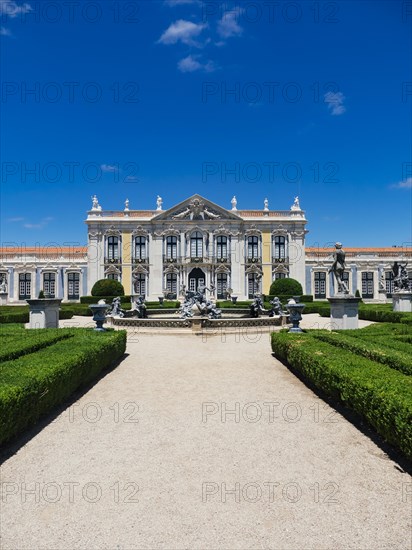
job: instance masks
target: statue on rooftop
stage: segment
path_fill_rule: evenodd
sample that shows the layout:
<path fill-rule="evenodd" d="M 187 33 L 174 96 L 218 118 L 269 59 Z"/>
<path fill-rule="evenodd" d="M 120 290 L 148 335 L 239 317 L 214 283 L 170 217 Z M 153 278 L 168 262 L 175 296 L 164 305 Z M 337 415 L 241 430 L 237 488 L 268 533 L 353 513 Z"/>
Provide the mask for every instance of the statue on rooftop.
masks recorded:
<path fill-rule="evenodd" d="M 234 211 L 238 210 L 237 209 L 237 201 L 236 196 L 234 196 L 231 201 L 232 209 Z"/>
<path fill-rule="evenodd" d="M 264 211 L 269 211 L 269 202 L 267 198 L 265 198 L 264 201 Z"/>
<path fill-rule="evenodd" d="M 294 202 L 292 206 L 291 205 L 291 210 L 294 211 L 300 211 L 301 209 L 299 201 L 299 197 L 297 195 L 294 200 Z"/>
<path fill-rule="evenodd" d="M 162 210 L 163 200 L 158 194 L 157 199 L 157 210 L 160 211 Z"/>
<path fill-rule="evenodd" d="M 345 253 L 340 242 L 335 243 L 335 251 L 333 257 L 334 261 L 333 261 L 332 265 L 328 271 L 329 273 L 333 273 L 338 285 L 338 290 L 337 294 L 350 294 L 346 284 L 343 280 L 343 275 L 345 271 L 346 266 L 345 261 Z"/>
<path fill-rule="evenodd" d="M 97 210 L 99 209 L 99 205 L 98 200 L 96 195 L 95 195 L 91 197 L 92 199 L 92 210 Z"/>

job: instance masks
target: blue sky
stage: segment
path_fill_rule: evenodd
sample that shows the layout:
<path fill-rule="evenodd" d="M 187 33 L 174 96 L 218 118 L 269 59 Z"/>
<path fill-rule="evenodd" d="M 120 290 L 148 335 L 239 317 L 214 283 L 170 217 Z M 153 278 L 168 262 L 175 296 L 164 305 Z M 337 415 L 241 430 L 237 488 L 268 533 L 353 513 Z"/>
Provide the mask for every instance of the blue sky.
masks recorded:
<path fill-rule="evenodd" d="M 340 240 L 347 246 L 411 246 L 412 172 L 411 143 L 412 118 L 411 3 L 398 1 L 326 2 L 202 2 L 193 0 L 100 2 L 17 2 L 0 0 L 1 80 L 1 243 L 36 244 L 86 242 L 85 216 L 95 193 L 104 209 L 123 209 L 126 197 L 134 209 L 155 209 L 157 193 L 163 197 L 165 209 L 197 192 L 229 209 L 232 196 L 236 194 L 239 208 L 261 209 L 266 196 L 272 209 L 288 209 L 298 194 L 309 221 L 308 247 Z"/>

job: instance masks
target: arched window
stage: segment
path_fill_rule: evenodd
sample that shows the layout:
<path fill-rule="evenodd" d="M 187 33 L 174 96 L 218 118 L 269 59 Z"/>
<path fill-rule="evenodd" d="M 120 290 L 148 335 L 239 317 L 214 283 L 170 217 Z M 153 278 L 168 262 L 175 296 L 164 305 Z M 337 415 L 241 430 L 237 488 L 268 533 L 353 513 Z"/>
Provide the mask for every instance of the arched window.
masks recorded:
<path fill-rule="evenodd" d="M 177 275 L 173 273 L 168 273 L 166 277 L 166 288 L 168 292 L 173 294 L 177 294 Z"/>
<path fill-rule="evenodd" d="M 249 236 L 247 242 L 247 258 L 250 260 L 257 260 L 259 257 L 259 238 L 256 236 Z"/>
<path fill-rule="evenodd" d="M 68 273 L 68 299 L 79 299 L 80 295 L 80 277 L 79 273 Z"/>
<path fill-rule="evenodd" d="M 32 298 L 31 297 L 31 274 L 29 273 L 23 273 L 19 274 L 19 300 L 23 300 Z"/>
<path fill-rule="evenodd" d="M 217 259 L 224 260 L 228 259 L 228 238 L 225 236 L 218 236 L 216 240 L 216 255 Z"/>
<path fill-rule="evenodd" d="M 146 276 L 143 274 L 138 274 L 135 276 L 134 285 L 134 293 L 139 296 L 145 296 L 146 292 Z"/>
<path fill-rule="evenodd" d="M 248 295 L 249 299 L 253 299 L 255 295 L 255 294 L 260 292 L 260 282 L 258 277 L 256 273 L 252 273 L 248 275 Z"/>
<path fill-rule="evenodd" d="M 220 299 L 226 299 L 227 297 L 226 291 L 228 287 L 228 275 L 225 273 L 218 273 L 217 276 L 217 298 Z"/>
<path fill-rule="evenodd" d="M 276 260 L 283 260 L 287 257 L 286 248 L 287 241 L 285 236 L 275 236 L 273 240 L 273 246 L 274 244 L 273 253 L 273 258 Z"/>
<path fill-rule="evenodd" d="M 119 238 L 115 236 L 109 236 L 107 240 L 107 244 L 108 260 L 112 262 L 118 260 L 119 258 Z"/>
<path fill-rule="evenodd" d="M 322 299 L 326 298 L 326 272 L 315 272 L 314 275 L 314 289 L 315 299 Z"/>
<path fill-rule="evenodd" d="M 177 237 L 175 236 L 168 236 L 166 239 L 166 259 L 169 260 L 176 260 L 177 258 Z"/>
<path fill-rule="evenodd" d="M 190 240 L 190 244 L 191 258 L 202 258 L 203 256 L 203 237 L 201 233 L 197 231 L 197 232 L 193 233 Z"/>
<path fill-rule="evenodd" d="M 134 259 L 139 260 L 145 260 L 146 258 L 146 237 L 142 236 L 135 237 Z"/>
<path fill-rule="evenodd" d="M 50 298 L 55 298 L 55 282 L 56 278 L 55 273 L 44 273 L 43 276 L 43 289 L 45 294 L 49 294 Z"/>

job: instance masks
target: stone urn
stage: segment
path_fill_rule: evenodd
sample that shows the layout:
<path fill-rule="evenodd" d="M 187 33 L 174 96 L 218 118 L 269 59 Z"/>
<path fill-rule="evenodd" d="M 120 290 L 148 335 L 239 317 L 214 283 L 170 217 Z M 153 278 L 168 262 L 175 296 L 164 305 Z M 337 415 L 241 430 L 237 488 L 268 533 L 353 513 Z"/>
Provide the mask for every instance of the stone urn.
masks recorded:
<path fill-rule="evenodd" d="M 290 299 L 287 304 L 286 307 L 289 313 L 289 317 L 292 324 L 292 326 L 288 332 L 295 333 L 301 333 L 303 332 L 299 325 L 299 324 L 302 319 L 302 312 L 306 305 L 302 303 L 296 303 L 295 299 Z"/>
<path fill-rule="evenodd" d="M 108 303 L 107 305 L 103 299 L 97 304 L 93 304 L 89 305 L 89 306 L 93 313 L 93 319 L 96 323 L 95 331 L 104 331 L 107 330 L 103 328 L 103 324 L 105 323 L 106 319 L 106 313 L 110 306 Z"/>

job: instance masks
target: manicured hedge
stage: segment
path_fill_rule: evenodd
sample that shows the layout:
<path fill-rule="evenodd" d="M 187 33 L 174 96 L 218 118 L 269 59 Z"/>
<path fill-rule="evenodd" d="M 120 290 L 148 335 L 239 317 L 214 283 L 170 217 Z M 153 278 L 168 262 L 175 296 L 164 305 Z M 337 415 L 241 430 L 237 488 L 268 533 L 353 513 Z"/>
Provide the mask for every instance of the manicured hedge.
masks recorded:
<path fill-rule="evenodd" d="M 106 296 L 110 296 L 115 297 L 124 295 L 124 288 L 122 284 L 118 281 L 113 279 L 101 279 L 96 281 L 93 286 L 91 292 L 92 296 L 97 297 Z"/>
<path fill-rule="evenodd" d="M 97 378 L 101 372 L 123 356 L 126 346 L 126 331 L 114 331 L 101 333 L 85 329 L 59 329 L 73 335 L 67 339 L 33 353 L 3 363 L 0 373 L 0 416 L 2 420 L 0 427 L 0 443 L 7 441 L 38 421 L 41 416 L 49 412 L 69 398 L 75 390 Z"/>
<path fill-rule="evenodd" d="M 0 313 L 0 324 L 17 323 L 29 323 L 29 310 L 28 306 L 23 306 L 22 308 L 14 306 L 8 306 L 8 310 L 2 310 Z M 61 308 L 59 311 L 59 319 L 71 319 L 74 313 L 72 307 L 68 308 Z"/>
<path fill-rule="evenodd" d="M 302 285 L 296 280 L 292 278 L 275 279 L 271 284 L 269 294 L 277 296 L 280 295 L 297 296 L 301 296 L 303 293 Z"/>
<path fill-rule="evenodd" d="M 341 348 L 337 354 L 335 346 L 318 340 L 307 334 L 295 335 L 282 332 L 272 334 L 272 348 L 275 355 L 301 373 L 326 395 L 341 402 L 356 412 L 372 426 L 387 441 L 402 451 L 408 458 L 412 460 L 412 377 L 406 375 L 385 365 L 370 360 Z"/>
<path fill-rule="evenodd" d="M 324 342 L 331 344 L 336 347 L 348 350 L 356 354 L 386 365 L 407 375 L 412 375 L 412 354 L 408 353 L 410 350 L 406 351 L 398 349 L 397 350 L 381 344 L 379 339 L 371 335 L 372 341 L 355 338 L 349 334 L 340 334 L 323 331 L 311 331 L 311 336 Z M 353 332 L 363 332 L 361 331 L 350 331 Z"/>
<path fill-rule="evenodd" d="M 21 356 L 29 354 L 58 342 L 58 341 L 73 337 L 73 334 L 57 329 L 50 329 L 46 330 L 40 329 L 34 329 L 30 330 L 26 330 L 23 334 L 14 332 L 16 331 L 5 332 L 1 331 L 2 343 L 0 350 L 0 362 L 15 359 Z"/>

